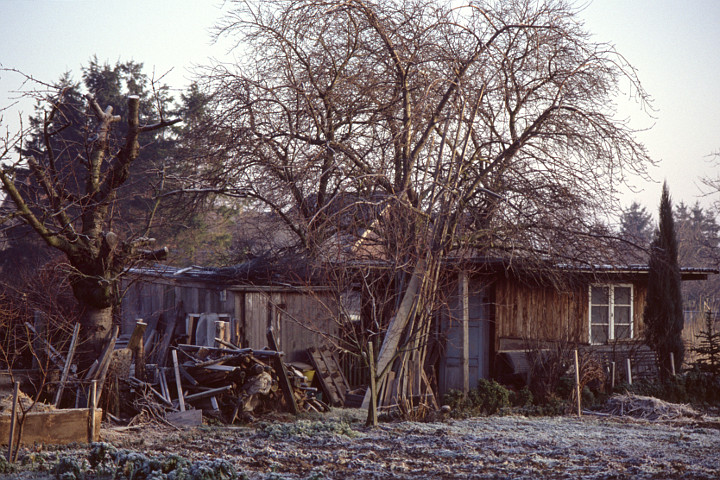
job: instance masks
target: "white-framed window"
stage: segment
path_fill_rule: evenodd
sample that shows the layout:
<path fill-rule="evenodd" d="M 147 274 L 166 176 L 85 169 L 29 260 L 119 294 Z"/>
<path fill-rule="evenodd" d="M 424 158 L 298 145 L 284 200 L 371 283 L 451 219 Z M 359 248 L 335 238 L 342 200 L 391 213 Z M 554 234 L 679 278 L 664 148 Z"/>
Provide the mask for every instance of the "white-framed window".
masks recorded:
<path fill-rule="evenodd" d="M 589 316 L 590 344 L 602 344 L 613 340 L 633 338 L 633 286 L 629 284 L 594 284 L 589 286 Z"/>

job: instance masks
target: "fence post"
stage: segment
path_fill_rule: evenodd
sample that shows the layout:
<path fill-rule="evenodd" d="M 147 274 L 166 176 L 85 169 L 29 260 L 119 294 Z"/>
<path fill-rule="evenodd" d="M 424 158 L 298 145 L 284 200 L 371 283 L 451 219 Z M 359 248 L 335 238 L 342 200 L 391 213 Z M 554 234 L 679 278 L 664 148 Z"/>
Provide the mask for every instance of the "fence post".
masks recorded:
<path fill-rule="evenodd" d="M 575 370 L 576 384 L 577 406 L 577 414 L 579 418 L 582 415 L 581 406 L 580 376 L 579 365 L 578 352 L 577 347 L 574 351 Z"/>
<path fill-rule="evenodd" d="M 671 371 L 673 378 L 676 374 L 675 360 L 674 353 L 672 352 L 670 352 L 670 357 Z"/>
<path fill-rule="evenodd" d="M 17 419 L 17 406 L 19 394 L 19 390 L 20 382 L 15 380 L 14 384 L 13 397 L 11 411 L 10 425 L 10 429 L 8 446 L 7 463 L 13 463 L 13 455 L 14 441 L 15 431 Z"/>
<path fill-rule="evenodd" d="M 631 359 L 629 358 L 626 359 L 626 363 L 627 375 L 628 385 L 632 385 L 632 380 L 631 363 Z"/>

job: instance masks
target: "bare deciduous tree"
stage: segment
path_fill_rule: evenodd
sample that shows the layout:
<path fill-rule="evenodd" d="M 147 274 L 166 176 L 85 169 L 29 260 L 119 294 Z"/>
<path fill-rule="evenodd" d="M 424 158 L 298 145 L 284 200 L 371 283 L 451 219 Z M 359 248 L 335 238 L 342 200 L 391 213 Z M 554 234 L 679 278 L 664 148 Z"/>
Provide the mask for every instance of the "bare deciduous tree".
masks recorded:
<path fill-rule="evenodd" d="M 398 345 L 421 347 L 430 319 L 438 307 L 442 262 L 450 256 L 480 255 L 501 252 L 507 256 L 590 262 L 609 235 L 602 225 L 618 184 L 631 175 L 644 175 L 650 159 L 627 123 L 617 118 L 612 107 L 621 83 L 643 102 L 648 99 L 631 66 L 610 45 L 592 42 L 572 6 L 561 0 L 459 3 L 421 0 L 376 2 L 370 1 L 271 0 L 262 2 L 240 1 L 216 32 L 237 39 L 238 64 L 217 64 L 204 70 L 205 88 L 213 103 L 213 121 L 197 132 L 210 144 L 206 180 L 216 187 L 242 189 L 257 205 L 283 219 L 302 249 L 327 255 L 329 243 L 349 247 L 330 250 L 345 267 L 352 258 L 383 260 L 390 281 L 366 284 L 392 286 L 395 293 L 390 314 L 379 322 L 402 338 L 383 347 L 378 362 L 380 373 L 398 357 Z"/>
<path fill-rule="evenodd" d="M 7 198 L 6 205 L 13 206 L 12 216 L 27 224 L 47 245 L 65 254 L 70 268 L 70 281 L 74 295 L 80 307 L 84 350 L 84 363 L 91 362 L 99 354 L 111 330 L 113 308 L 119 300 L 117 293 L 118 282 L 125 269 L 137 260 L 162 258 L 168 252 L 164 249 L 147 250 L 151 239 L 138 235 L 125 238 L 113 231 L 118 191 L 127 181 L 132 167 L 140 153 L 140 138 L 143 133 L 168 127 L 178 121 L 161 119 L 150 125 L 142 124 L 139 117 L 140 99 L 136 96 L 129 96 L 128 134 L 119 143 L 113 135 L 113 128 L 122 118 L 113 115 L 112 106 L 103 110 L 91 95 L 86 96 L 87 112 L 70 111 L 65 107 L 64 90 L 49 99 L 49 107 L 42 126 L 41 135 L 43 148 L 28 156 L 16 154 L 23 151 L 25 136 L 6 137 L 0 149 L 2 188 Z M 61 133 L 65 128 L 75 128 L 86 133 L 81 144 L 64 142 Z"/>

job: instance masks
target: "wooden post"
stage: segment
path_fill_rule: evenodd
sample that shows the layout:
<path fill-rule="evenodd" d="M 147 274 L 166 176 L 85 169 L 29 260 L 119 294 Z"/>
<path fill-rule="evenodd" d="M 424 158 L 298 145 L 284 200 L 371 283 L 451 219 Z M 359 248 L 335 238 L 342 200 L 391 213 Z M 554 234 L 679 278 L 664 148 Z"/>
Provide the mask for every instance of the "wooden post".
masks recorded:
<path fill-rule="evenodd" d="M 626 363 L 627 375 L 628 385 L 632 385 L 632 377 L 631 366 L 631 362 L 630 358 L 628 358 L 626 359 Z"/>
<path fill-rule="evenodd" d="M 611 363 L 611 391 L 613 391 L 615 387 L 616 371 L 616 364 L 613 360 Z"/>
<path fill-rule="evenodd" d="M 376 427 L 378 423 L 377 414 L 377 396 L 376 372 L 375 368 L 373 346 L 372 342 L 368 342 L 368 361 L 370 373 L 369 372 L 370 378 L 370 402 L 368 408 L 368 415 L 366 423 L 366 426 Z"/>
<path fill-rule="evenodd" d="M 12 405 L 11 412 L 10 429 L 7 458 L 8 463 L 13 463 L 13 454 L 14 440 L 15 430 L 17 418 L 17 405 L 19 393 L 20 382 L 15 380 L 14 387 Z"/>
<path fill-rule="evenodd" d="M 673 378 L 676 374 L 675 359 L 673 351 L 669 353 L 670 357 L 671 371 Z"/>
<path fill-rule="evenodd" d="M 141 341 L 138 345 L 135 355 L 135 377 L 143 381 L 147 380 L 146 379 L 145 356 L 145 351 L 144 342 Z"/>
<path fill-rule="evenodd" d="M 177 355 L 177 352 L 174 348 L 172 351 L 172 355 L 175 377 L 177 391 L 179 404 L 181 413 L 185 411 L 185 406 L 182 389 L 179 366 Z"/>
<path fill-rule="evenodd" d="M 90 418 L 89 425 L 90 431 L 89 438 L 94 442 L 95 427 L 96 429 L 95 420 L 95 414 L 97 403 L 97 380 L 93 379 L 91 383 L 91 389 L 89 397 L 88 404 Z"/>
<path fill-rule="evenodd" d="M 109 342 L 101 356 L 101 360 L 96 371 L 95 379 L 99 381 L 98 396 L 95 398 L 96 406 L 99 402 L 99 397 L 102 393 L 106 377 L 112 360 L 114 349 L 119 333 L 119 327 L 115 326 Z"/>
<path fill-rule="evenodd" d="M 580 378 L 579 360 L 578 355 L 578 350 L 576 349 L 574 350 L 575 372 L 576 385 L 577 407 L 577 414 L 579 418 L 582 414 L 581 403 Z"/>
<path fill-rule="evenodd" d="M 462 352 L 461 368 L 462 370 L 463 393 L 466 397 L 470 390 L 469 365 L 469 308 L 468 279 L 467 272 L 462 271 L 459 273 L 458 282 L 459 286 L 458 291 L 460 310 Z"/>
<path fill-rule="evenodd" d="M 134 352 L 135 352 L 140 345 L 144 343 L 143 340 L 145 332 L 147 328 L 147 324 L 141 319 L 136 319 L 136 325 L 128 342 L 127 348 Z"/>
<path fill-rule="evenodd" d="M 219 348 L 223 347 L 223 342 L 227 342 L 226 336 L 227 326 L 227 322 L 220 320 L 218 320 L 214 322 L 215 324 L 215 337 L 215 343 L 214 347 Z M 222 340 L 219 343 L 218 339 Z"/>

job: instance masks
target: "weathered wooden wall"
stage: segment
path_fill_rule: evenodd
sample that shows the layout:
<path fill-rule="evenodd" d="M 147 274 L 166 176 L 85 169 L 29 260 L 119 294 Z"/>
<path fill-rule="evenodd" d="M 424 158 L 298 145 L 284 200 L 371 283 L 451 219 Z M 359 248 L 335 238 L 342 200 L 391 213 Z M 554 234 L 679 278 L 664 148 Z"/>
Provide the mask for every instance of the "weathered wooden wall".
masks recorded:
<path fill-rule="evenodd" d="M 266 333 L 268 327 L 273 327 L 280 349 L 286 353 L 286 361 L 308 361 L 305 351 L 309 346 L 319 346 L 327 343 L 324 339 L 324 335 L 337 335 L 337 311 L 331 294 L 322 292 L 274 291 L 257 291 L 255 292 L 235 292 L 237 318 L 242 319 L 241 324 L 245 343 L 252 348 L 259 348 L 267 344 Z"/>
<path fill-rule="evenodd" d="M 131 333 L 137 319 L 141 318 L 148 321 L 151 316 L 170 311 L 182 300 L 183 307 L 187 313 L 223 313 L 234 314 L 235 305 L 229 292 L 223 286 L 212 286 L 195 283 L 182 284 L 169 282 L 136 281 L 126 288 L 122 303 L 122 323 L 121 334 Z M 222 301 L 223 290 L 226 300 Z"/>
<path fill-rule="evenodd" d="M 588 315 L 589 303 L 587 283 L 580 283 L 574 288 L 562 291 L 554 287 L 520 282 L 514 279 L 500 278 L 496 280 L 496 349 L 508 348 L 500 343 L 505 339 L 523 340 L 528 338 L 551 341 L 565 340 L 589 343 L 589 320 Z M 634 339 L 639 337 L 642 327 L 642 315 L 645 303 L 646 289 L 645 285 L 637 282 L 624 281 L 618 283 L 633 283 L 633 321 Z"/>
<path fill-rule="evenodd" d="M 283 287 L 228 286 L 205 284 L 198 282 L 186 283 L 161 278 L 145 281 L 136 281 L 126 289 L 122 304 L 122 333 L 127 334 L 131 333 L 137 319 L 141 318 L 150 321 L 165 312 L 170 312 L 181 300 L 186 314 L 225 313 L 233 319 L 240 337 L 232 339 L 245 347 L 260 349 L 267 345 L 266 329 L 273 325 L 280 349 L 284 351 L 286 361 L 307 361 L 305 350 L 309 347 L 324 344 L 322 333 L 333 335 L 337 333 L 337 311 L 331 294 L 321 290 L 301 290 Z"/>

